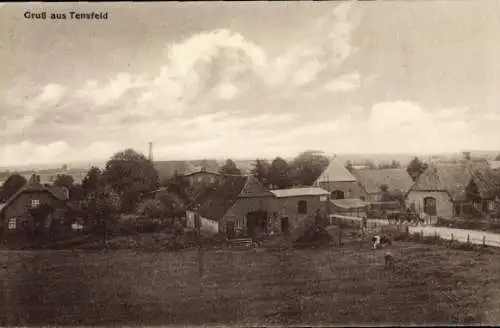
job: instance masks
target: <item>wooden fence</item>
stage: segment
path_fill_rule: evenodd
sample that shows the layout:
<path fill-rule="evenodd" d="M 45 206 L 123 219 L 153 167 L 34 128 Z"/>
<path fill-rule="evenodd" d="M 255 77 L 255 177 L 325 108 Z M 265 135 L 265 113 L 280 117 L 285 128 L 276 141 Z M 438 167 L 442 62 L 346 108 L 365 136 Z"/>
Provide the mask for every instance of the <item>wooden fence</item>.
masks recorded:
<path fill-rule="evenodd" d="M 416 226 L 400 224 L 389 224 L 387 220 L 378 220 L 368 219 L 366 230 L 369 233 L 378 233 L 393 229 L 400 229 L 396 231 L 403 232 L 406 228 L 409 233 L 417 233 L 423 236 L 438 236 L 443 239 L 448 240 L 455 240 L 459 242 L 496 247 L 500 247 L 500 234 L 481 231 L 431 226 Z M 337 215 L 330 215 L 330 221 L 334 220 L 353 225 L 361 228 L 363 223 L 362 218 L 356 217 L 349 217 Z"/>

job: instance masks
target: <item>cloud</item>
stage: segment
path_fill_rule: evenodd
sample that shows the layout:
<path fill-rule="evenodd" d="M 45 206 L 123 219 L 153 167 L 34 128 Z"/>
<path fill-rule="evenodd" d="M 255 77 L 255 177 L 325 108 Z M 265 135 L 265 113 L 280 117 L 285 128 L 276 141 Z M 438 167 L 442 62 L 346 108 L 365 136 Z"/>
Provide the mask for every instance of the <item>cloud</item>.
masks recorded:
<path fill-rule="evenodd" d="M 325 90 L 336 92 L 346 92 L 355 90 L 360 87 L 361 81 L 360 74 L 357 72 L 353 72 L 355 73 L 345 74 L 327 83 L 324 87 Z"/>
<path fill-rule="evenodd" d="M 268 144 L 275 133 L 283 143 L 283 138 L 272 123 L 289 125 L 289 133 L 295 124 L 310 124 L 297 116 L 312 106 L 306 89 L 336 80 L 340 67 L 354 49 L 350 44 L 350 34 L 354 26 L 349 19 L 352 3 L 342 3 L 315 23 L 302 28 L 302 33 L 290 47 L 283 46 L 281 53 L 270 53 L 267 48 L 234 31 L 223 29 L 201 32 L 167 45 L 164 52 L 159 54 L 156 68 L 139 74 L 123 71 L 105 80 L 92 76 L 82 85 L 51 83 L 40 89 L 13 90 L 4 100 L 9 109 L 0 121 L 7 128 L 1 133 L 9 148 L 4 151 L 9 155 L 0 159 L 0 166 L 7 162 L 48 161 L 51 156 L 57 161 L 59 156 L 71 158 L 93 156 L 108 157 L 107 146 L 112 145 L 119 147 L 141 147 L 152 139 L 168 158 L 172 156 L 221 153 L 224 144 L 228 152 L 237 151 L 250 154 L 252 149 L 244 145 L 250 138 L 265 143 L 267 147 L 279 147 Z M 346 84 L 358 82 L 355 75 L 340 76 L 335 92 L 350 91 Z M 21 153 L 23 149 L 37 155 L 28 158 Z M 287 110 L 291 117 L 284 118 L 282 110 Z M 102 143 L 106 145 L 102 147 L 90 146 Z M 19 113 L 25 114 L 26 118 L 18 118 Z M 307 127 L 296 130 L 307 132 Z M 23 146 L 8 145 L 17 143 Z M 183 147 L 188 147 L 187 154 Z"/>

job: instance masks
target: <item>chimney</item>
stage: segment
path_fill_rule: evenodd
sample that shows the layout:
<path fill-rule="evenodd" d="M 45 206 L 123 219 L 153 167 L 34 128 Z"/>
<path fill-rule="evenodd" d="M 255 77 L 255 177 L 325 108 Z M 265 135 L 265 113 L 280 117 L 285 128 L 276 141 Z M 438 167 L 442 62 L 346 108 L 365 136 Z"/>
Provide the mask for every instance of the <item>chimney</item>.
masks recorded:
<path fill-rule="evenodd" d="M 148 157 L 150 161 L 153 161 L 153 144 L 150 140 L 149 145 L 149 153 Z"/>

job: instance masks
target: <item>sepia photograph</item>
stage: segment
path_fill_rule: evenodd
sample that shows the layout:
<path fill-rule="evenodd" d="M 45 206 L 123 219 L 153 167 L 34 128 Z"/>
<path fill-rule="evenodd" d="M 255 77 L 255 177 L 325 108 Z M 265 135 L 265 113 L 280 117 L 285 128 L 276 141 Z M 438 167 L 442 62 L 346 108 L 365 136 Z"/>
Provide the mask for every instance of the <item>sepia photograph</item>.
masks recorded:
<path fill-rule="evenodd" d="M 500 56 L 500 0 L 396 1 L 333 1 L 21 2 L 0 4 L 0 326 L 227 326 L 231 327 L 302 326 L 377 326 L 500 325 Z"/>

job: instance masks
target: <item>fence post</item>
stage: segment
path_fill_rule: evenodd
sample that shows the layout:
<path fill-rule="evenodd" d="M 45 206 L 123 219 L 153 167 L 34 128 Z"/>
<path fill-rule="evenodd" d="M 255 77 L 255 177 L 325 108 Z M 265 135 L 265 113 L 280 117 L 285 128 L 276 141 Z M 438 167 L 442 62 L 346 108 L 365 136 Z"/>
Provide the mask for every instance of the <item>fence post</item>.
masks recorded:
<path fill-rule="evenodd" d="M 451 240 L 453 243 L 454 240 L 454 236 L 452 232 L 451 234 Z"/>
<path fill-rule="evenodd" d="M 470 244 L 470 234 L 468 234 L 467 237 L 467 244 Z"/>
<path fill-rule="evenodd" d="M 483 236 L 482 240 L 483 238 L 483 247 L 487 246 L 486 245 L 486 236 Z"/>

